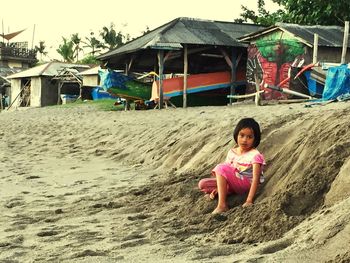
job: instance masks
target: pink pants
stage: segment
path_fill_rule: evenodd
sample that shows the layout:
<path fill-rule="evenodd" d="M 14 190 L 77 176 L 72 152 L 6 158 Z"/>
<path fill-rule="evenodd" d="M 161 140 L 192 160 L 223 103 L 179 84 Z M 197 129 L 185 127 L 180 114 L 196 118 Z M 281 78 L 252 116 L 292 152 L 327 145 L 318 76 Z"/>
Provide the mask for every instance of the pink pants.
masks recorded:
<path fill-rule="evenodd" d="M 251 184 L 250 180 L 246 177 L 240 178 L 235 175 L 236 169 L 230 165 L 224 163 L 216 166 L 212 171 L 212 176 L 222 176 L 226 179 L 227 183 L 228 190 L 228 194 L 233 194 L 233 193 L 237 194 L 242 195 L 248 192 L 250 188 Z M 205 193 L 210 193 L 214 190 L 217 189 L 217 185 L 216 178 L 207 178 L 200 180 L 198 186 L 201 191 Z"/>

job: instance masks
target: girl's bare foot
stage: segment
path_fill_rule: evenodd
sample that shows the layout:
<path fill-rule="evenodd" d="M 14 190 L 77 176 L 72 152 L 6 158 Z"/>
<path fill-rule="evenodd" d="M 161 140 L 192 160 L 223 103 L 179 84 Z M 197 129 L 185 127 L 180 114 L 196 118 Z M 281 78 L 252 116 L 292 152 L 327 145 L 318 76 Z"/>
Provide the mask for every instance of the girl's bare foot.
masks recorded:
<path fill-rule="evenodd" d="M 217 189 L 215 189 L 210 193 L 209 197 L 212 201 L 213 200 L 216 198 L 217 194 L 218 194 Z"/>
<path fill-rule="evenodd" d="M 230 209 L 226 206 L 224 207 L 218 207 L 211 213 L 214 214 L 220 214 L 225 212 L 229 210 Z"/>

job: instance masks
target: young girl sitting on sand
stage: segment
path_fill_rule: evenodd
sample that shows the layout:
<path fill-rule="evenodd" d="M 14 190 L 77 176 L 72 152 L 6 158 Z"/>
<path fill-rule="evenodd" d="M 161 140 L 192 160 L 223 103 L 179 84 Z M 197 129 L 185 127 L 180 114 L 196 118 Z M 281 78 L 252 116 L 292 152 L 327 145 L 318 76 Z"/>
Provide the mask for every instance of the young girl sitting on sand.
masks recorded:
<path fill-rule="evenodd" d="M 200 180 L 199 185 L 200 190 L 206 193 L 213 200 L 218 193 L 218 203 L 212 214 L 223 213 L 229 209 L 226 201 L 227 195 L 233 193 L 241 195 L 248 193 L 247 198 L 243 206 L 244 207 L 252 205 L 259 183 L 262 183 L 264 179 L 262 173 L 265 162 L 263 155 L 256 149 L 260 142 L 261 134 L 259 124 L 252 118 L 244 118 L 239 121 L 233 133 L 233 137 L 237 145 L 229 150 L 225 162 L 217 165 L 212 171 L 212 175 L 216 178 L 209 178 Z"/>

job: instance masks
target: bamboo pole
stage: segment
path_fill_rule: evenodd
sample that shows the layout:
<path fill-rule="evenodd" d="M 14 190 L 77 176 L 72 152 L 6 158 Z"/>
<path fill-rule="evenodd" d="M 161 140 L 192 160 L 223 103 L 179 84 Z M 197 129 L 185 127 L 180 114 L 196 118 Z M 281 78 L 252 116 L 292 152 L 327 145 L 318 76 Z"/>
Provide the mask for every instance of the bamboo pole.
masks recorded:
<path fill-rule="evenodd" d="M 349 27 L 349 21 L 345 21 L 344 37 L 343 42 L 343 46 L 341 60 L 341 64 L 345 64 L 347 48 L 348 46 Z"/>
<path fill-rule="evenodd" d="M 260 94 L 264 93 L 264 90 L 258 90 L 260 91 L 251 94 L 239 95 L 229 95 L 227 96 L 228 98 L 237 99 L 247 98 L 256 97 L 258 92 L 259 96 Z"/>
<path fill-rule="evenodd" d="M 187 83 L 188 65 L 188 48 L 186 44 L 184 46 L 184 71 L 183 88 L 183 108 L 186 108 L 187 106 Z"/>
<path fill-rule="evenodd" d="M 314 36 L 313 52 L 313 64 L 317 63 L 318 59 L 318 43 L 319 35 L 315 33 Z"/>
<path fill-rule="evenodd" d="M 288 94 L 297 96 L 302 98 L 311 99 L 315 99 L 312 96 L 306 95 L 302 93 L 301 93 L 291 90 L 272 85 L 267 85 L 269 84 L 265 83 L 264 87 L 267 88 L 281 92 Z"/>

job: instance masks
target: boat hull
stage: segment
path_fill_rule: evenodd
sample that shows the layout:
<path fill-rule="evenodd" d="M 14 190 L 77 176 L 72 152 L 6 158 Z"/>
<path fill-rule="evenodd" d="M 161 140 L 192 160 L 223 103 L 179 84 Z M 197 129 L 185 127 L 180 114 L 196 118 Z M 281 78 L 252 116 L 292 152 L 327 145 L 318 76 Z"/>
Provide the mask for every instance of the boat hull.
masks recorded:
<path fill-rule="evenodd" d="M 219 72 L 189 75 L 187 78 L 187 106 L 225 105 L 229 102 L 226 96 L 230 94 L 231 84 L 231 73 L 226 71 L 224 72 Z M 183 89 L 184 77 L 177 77 L 179 78 L 163 79 L 163 94 L 165 99 L 168 99 L 177 106 L 183 106 Z M 235 84 L 235 93 L 240 94 L 245 92 L 245 87 L 246 83 L 244 80 L 244 73 L 242 72 Z M 157 101 L 159 98 L 159 81 L 154 81 L 152 89 L 152 95 L 151 100 Z"/>

